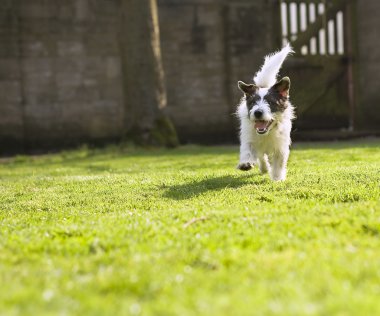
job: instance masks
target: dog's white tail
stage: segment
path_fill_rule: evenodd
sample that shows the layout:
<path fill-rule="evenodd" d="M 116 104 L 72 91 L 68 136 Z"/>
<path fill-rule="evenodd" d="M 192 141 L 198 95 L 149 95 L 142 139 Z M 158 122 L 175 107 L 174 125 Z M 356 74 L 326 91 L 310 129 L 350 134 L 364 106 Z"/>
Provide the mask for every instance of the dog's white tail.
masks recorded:
<path fill-rule="evenodd" d="M 281 51 L 268 55 L 265 58 L 264 64 L 259 72 L 257 72 L 254 78 L 254 82 L 258 87 L 268 88 L 272 86 L 276 83 L 277 76 L 280 69 L 286 57 L 290 54 L 294 52 L 288 43 Z"/>

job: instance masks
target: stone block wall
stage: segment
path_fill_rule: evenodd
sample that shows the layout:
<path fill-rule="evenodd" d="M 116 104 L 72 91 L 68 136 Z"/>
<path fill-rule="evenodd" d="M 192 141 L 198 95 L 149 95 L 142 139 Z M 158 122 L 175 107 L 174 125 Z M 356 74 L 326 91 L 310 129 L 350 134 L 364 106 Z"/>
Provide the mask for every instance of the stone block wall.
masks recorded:
<path fill-rule="evenodd" d="M 22 79 L 19 56 L 20 56 L 19 45 L 19 21 L 17 13 L 17 9 L 13 4 L 13 0 L 5 0 L 0 2 L 0 146 L 5 147 L 12 147 L 16 148 L 20 147 L 23 138 L 24 132 L 22 101 Z"/>
<path fill-rule="evenodd" d="M 82 0 L 57 1 L 41 0 L 21 0 L 17 2 L 10 0 L 3 0 L 0 6 L 1 15 L 6 17 L 0 21 L 1 46 L 0 53 L 0 85 L 3 89 L 0 93 L 0 139 L 10 145 L 17 144 L 25 149 L 39 147 L 58 147 L 93 139 L 111 139 L 119 137 L 122 133 L 123 103 L 121 67 L 118 40 L 119 33 L 118 2 L 113 0 L 102 1 Z"/>
<path fill-rule="evenodd" d="M 62 1 L 42 0 L 0 0 L 0 149 L 14 147 L 25 150 L 43 147 L 60 147 L 70 144 L 98 140 L 117 140 L 123 135 L 124 101 L 121 67 L 120 40 L 120 0 L 66 0 Z M 249 81 L 263 62 L 263 57 L 269 52 L 279 48 L 278 32 L 275 28 L 278 23 L 278 0 L 158 0 L 163 62 L 165 71 L 168 102 L 168 110 L 183 142 L 224 142 L 237 140 L 237 128 L 234 113 L 241 94 L 235 86 L 238 80 Z M 379 84 L 380 52 L 377 35 L 380 25 L 375 13 L 380 11 L 380 2 L 376 0 L 357 0 L 356 34 L 357 42 L 357 118 L 360 128 L 378 129 L 380 117 L 378 88 Z"/>
<path fill-rule="evenodd" d="M 354 28 L 357 41 L 355 44 L 358 54 L 355 61 L 356 65 L 355 79 L 357 84 L 356 91 L 356 96 L 357 102 L 355 110 L 356 114 L 356 124 L 358 129 L 380 131 L 380 96 L 379 92 L 380 82 L 380 47 L 379 43 L 380 33 L 380 19 L 378 18 L 380 11 L 380 1 L 374 0 L 356 0 L 355 15 L 356 28 Z"/>
<path fill-rule="evenodd" d="M 241 94 L 237 88 L 237 80 L 250 80 L 261 64 L 265 55 L 273 48 L 273 6 L 266 0 L 248 1 L 194 0 L 159 0 L 161 37 L 163 58 L 168 92 L 168 109 L 178 130 L 182 141 L 237 141 L 237 128 L 234 113 Z"/>
<path fill-rule="evenodd" d="M 68 144 L 101 139 L 118 139 L 122 136 L 124 112 L 122 84 L 119 24 L 120 20 L 120 0 L 68 0 L 62 1 L 40 0 L 1 0 L 0 8 L 0 147 L 14 146 L 26 149 L 45 147 L 60 147 Z M 235 1 L 213 0 L 158 0 L 163 59 L 168 93 L 168 111 L 178 130 L 181 140 L 185 142 L 208 142 L 237 140 L 236 121 L 233 115 L 240 96 L 236 86 L 237 79 L 249 80 L 262 62 L 263 56 L 272 48 L 271 9 L 268 0 L 243 0 Z"/>

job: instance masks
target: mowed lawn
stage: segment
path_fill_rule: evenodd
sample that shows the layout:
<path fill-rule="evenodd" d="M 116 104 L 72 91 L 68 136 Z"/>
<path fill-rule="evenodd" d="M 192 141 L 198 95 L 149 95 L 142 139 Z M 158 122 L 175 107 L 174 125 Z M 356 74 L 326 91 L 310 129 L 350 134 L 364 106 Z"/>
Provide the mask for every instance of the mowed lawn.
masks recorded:
<path fill-rule="evenodd" d="M 1 159 L 0 167 L 0 315 L 281 315 L 380 315 L 380 139 L 337 143 L 306 143 L 293 145 L 289 164 L 288 180 L 276 184 L 255 169 L 246 173 L 236 170 L 238 147 L 207 147 L 187 146 L 172 150 L 145 150 L 115 147 L 99 150 L 83 149 L 45 156 Z"/>

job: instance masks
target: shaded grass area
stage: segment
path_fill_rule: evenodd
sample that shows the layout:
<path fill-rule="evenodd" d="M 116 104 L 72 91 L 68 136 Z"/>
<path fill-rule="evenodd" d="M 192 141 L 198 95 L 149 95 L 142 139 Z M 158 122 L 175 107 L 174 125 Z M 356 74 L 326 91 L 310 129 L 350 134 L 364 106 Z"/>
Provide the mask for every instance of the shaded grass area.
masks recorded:
<path fill-rule="evenodd" d="M 73 314 L 78 315 L 325 315 L 374 315 L 380 313 L 380 140 L 354 142 L 297 144 L 292 149 L 287 182 L 272 183 L 267 176 L 259 176 L 257 169 L 245 174 L 234 169 L 237 162 L 237 147 L 204 147 L 188 146 L 173 150 L 142 150 L 130 148 L 110 147 L 104 150 L 83 149 L 47 156 L 14 158 L 0 163 L 0 284 L 0 314 L 13 315 Z"/>

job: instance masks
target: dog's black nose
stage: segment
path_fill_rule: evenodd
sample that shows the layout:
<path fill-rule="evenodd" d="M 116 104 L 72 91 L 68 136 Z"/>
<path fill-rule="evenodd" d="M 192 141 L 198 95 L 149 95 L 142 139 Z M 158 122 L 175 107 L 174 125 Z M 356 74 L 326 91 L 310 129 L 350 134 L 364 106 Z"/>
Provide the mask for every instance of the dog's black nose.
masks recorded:
<path fill-rule="evenodd" d="M 256 118 L 260 119 L 263 115 L 263 111 L 261 110 L 255 110 L 254 113 L 255 118 Z"/>

